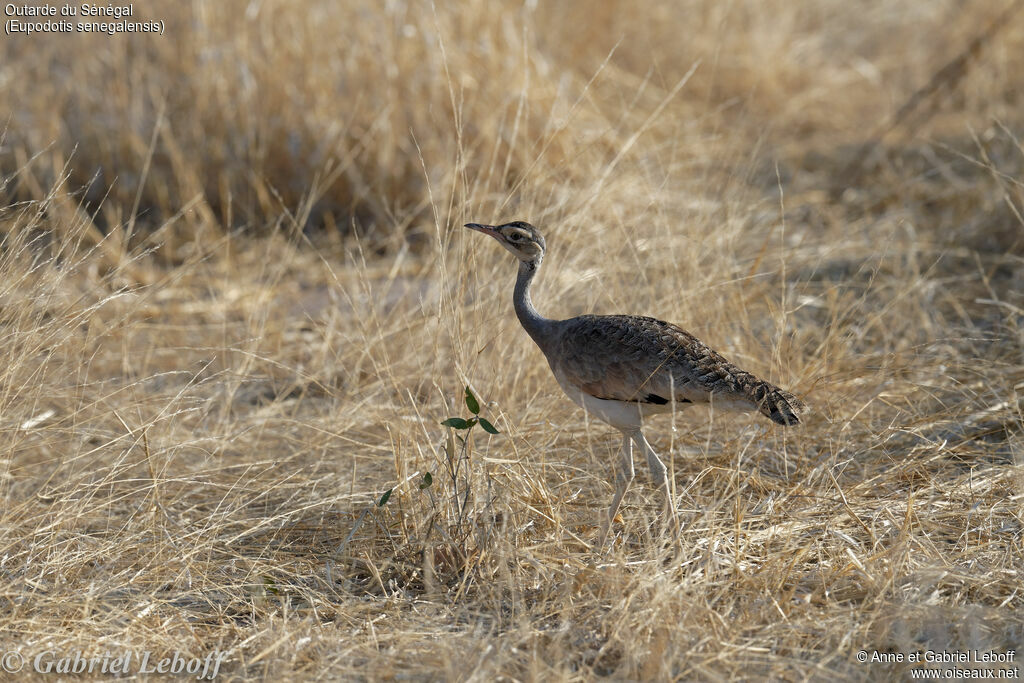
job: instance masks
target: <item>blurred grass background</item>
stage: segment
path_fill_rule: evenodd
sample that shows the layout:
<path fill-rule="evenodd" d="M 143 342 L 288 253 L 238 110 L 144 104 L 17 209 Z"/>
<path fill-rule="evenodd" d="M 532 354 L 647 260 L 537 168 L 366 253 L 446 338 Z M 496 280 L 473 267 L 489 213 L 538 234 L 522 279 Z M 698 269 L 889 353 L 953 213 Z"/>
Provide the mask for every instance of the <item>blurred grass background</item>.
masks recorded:
<path fill-rule="evenodd" d="M 909 665 L 860 665 L 855 652 L 1022 648 L 1021 390 L 1024 385 L 1024 230 L 1022 226 L 1024 15 L 1018 2 L 552 2 L 380 3 L 206 2 L 137 4 L 138 19 L 164 19 L 165 36 L 7 35 L 0 47 L 0 334 L 9 359 L 0 376 L 0 594 L 0 644 L 23 650 L 229 651 L 228 676 L 247 678 L 812 678 L 905 677 Z M 504 252 L 463 232 L 462 222 L 527 219 L 546 231 L 550 252 L 534 298 L 548 316 L 635 311 L 679 322 L 736 361 L 808 398 L 816 415 L 797 433 L 696 409 L 651 425 L 652 443 L 672 459 L 684 534 L 674 545 L 658 525 L 656 497 L 642 473 L 627 496 L 616 542 L 606 555 L 587 548 L 610 493 L 616 439 L 566 402 L 510 310 L 514 266 Z M 441 419 L 460 413 L 463 385 L 473 385 L 502 436 L 475 435 L 458 475 Z"/>

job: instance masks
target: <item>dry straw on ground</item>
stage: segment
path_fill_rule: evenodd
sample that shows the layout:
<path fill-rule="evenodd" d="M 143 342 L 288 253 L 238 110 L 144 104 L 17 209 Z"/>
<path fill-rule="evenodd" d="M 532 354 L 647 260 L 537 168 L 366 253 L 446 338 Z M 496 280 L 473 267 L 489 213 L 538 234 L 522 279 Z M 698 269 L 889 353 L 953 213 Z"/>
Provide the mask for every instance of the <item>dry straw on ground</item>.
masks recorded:
<path fill-rule="evenodd" d="M 222 679 L 684 679 L 877 679 L 955 665 L 859 663 L 857 652 L 984 651 L 1024 653 L 1022 401 L 1024 386 L 1024 193 L 1020 73 L 1024 73 L 1024 15 L 999 2 L 694 2 L 359 3 L 213 2 L 136 4 L 136 12 L 166 21 L 166 36 L 8 36 L 0 46 L 0 332 L 6 359 L 0 379 L 0 646 L 30 658 L 42 652 L 228 654 Z M 534 298 L 547 315 L 640 311 L 680 323 L 741 364 L 806 397 L 816 411 L 798 431 L 697 408 L 655 422 L 648 434 L 670 462 L 684 532 L 674 542 L 643 471 L 627 496 L 610 549 L 591 549 L 610 491 L 617 437 L 566 402 L 510 310 L 514 266 L 507 254 L 457 228 L 462 222 L 518 218 L 546 227 L 550 253 Z M 461 399 L 468 383 L 501 434 L 473 430 L 464 448 L 439 421 L 469 414 Z"/>

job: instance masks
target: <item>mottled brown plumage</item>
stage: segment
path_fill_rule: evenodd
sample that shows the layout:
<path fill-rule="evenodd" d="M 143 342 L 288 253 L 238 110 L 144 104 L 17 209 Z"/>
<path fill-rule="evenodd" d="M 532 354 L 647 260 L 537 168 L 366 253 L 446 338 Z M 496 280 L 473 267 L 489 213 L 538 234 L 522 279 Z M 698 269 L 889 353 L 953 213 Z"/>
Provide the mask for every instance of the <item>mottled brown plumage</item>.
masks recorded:
<path fill-rule="evenodd" d="M 588 394 L 602 399 L 663 405 L 673 400 L 683 403 L 708 403 L 717 400 L 729 407 L 742 407 L 745 403 L 781 425 L 797 425 L 805 406 L 801 400 L 739 368 L 691 334 L 677 326 L 651 317 L 623 315 L 584 315 L 564 321 L 553 348 L 552 365 L 557 364 L 568 380 Z"/>
<path fill-rule="evenodd" d="M 559 385 L 574 402 L 623 433 L 621 470 L 616 477 L 616 491 L 601 533 L 601 545 L 633 474 L 632 444 L 637 445 L 644 453 L 656 483 L 667 485 L 666 468 L 641 432 L 644 416 L 671 411 L 687 404 L 704 403 L 733 410 L 758 411 L 785 427 L 798 424 L 807 406 L 797 397 L 734 365 L 691 334 L 673 324 L 649 317 L 626 315 L 585 315 L 560 321 L 545 318 L 536 311 L 530 297 L 530 285 L 543 260 L 546 244 L 538 229 L 527 223 L 519 221 L 496 227 L 472 223 L 465 226 L 492 236 L 521 261 L 513 299 L 519 322 L 543 352 Z M 674 515 L 676 509 L 669 498 L 669 511 Z"/>

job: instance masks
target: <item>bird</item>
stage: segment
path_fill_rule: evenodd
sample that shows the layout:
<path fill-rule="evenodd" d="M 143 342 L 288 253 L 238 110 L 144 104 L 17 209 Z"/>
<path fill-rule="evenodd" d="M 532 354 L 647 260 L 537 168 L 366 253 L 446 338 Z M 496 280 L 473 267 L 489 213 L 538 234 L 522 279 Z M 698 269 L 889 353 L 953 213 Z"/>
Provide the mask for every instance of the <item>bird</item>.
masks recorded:
<path fill-rule="evenodd" d="M 531 298 L 531 284 L 539 271 L 546 252 L 546 242 L 540 231 L 528 222 L 516 221 L 499 225 L 468 223 L 465 227 L 490 236 L 519 260 L 518 273 L 513 292 L 513 308 L 523 328 L 544 354 L 555 379 L 567 396 L 585 411 L 621 432 L 620 466 L 615 478 L 615 493 L 602 524 L 599 545 L 603 546 L 625 493 L 634 478 L 633 444 L 644 454 L 655 485 L 664 488 L 669 511 L 674 515 L 666 467 L 643 434 L 643 418 L 694 404 L 711 404 L 715 408 L 759 412 L 781 426 L 798 426 L 808 407 L 800 398 L 741 369 L 681 327 L 652 317 L 632 315 L 582 315 L 562 320 L 549 319 L 537 312 Z"/>

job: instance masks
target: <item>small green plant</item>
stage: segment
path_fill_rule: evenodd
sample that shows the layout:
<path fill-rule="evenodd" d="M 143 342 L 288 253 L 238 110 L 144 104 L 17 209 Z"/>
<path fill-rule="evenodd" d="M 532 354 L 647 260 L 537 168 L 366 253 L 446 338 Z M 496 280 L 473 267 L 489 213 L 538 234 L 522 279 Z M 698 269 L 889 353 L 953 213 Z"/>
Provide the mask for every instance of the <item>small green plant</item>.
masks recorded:
<path fill-rule="evenodd" d="M 473 417 L 466 419 L 458 417 L 451 417 L 441 422 L 442 425 L 458 430 L 467 430 L 471 429 L 478 424 L 487 432 L 491 434 L 499 434 L 499 431 L 494 427 L 492 423 L 485 418 L 479 416 L 480 410 L 479 402 L 468 386 L 465 386 L 465 402 L 468 409 L 473 415 Z"/>
<path fill-rule="evenodd" d="M 489 434 L 500 434 L 491 422 L 479 415 L 481 409 L 480 403 L 467 385 L 464 391 L 464 400 L 472 418 L 450 417 L 440 423 L 456 431 L 466 431 L 466 436 L 454 435 L 461 445 L 457 453 L 452 433 L 449 432 L 444 448 L 447 471 L 451 484 L 456 512 L 455 519 L 457 529 L 462 526 L 471 494 L 470 475 L 470 432 L 478 424 Z"/>
<path fill-rule="evenodd" d="M 481 409 L 480 402 L 468 385 L 464 390 L 465 405 L 472 415 L 470 418 L 450 417 L 439 424 L 458 431 L 467 431 L 466 437 L 456 436 L 461 445 L 461 451 L 457 452 L 450 432 L 444 448 L 448 470 L 454 489 L 456 501 L 459 497 L 459 479 L 462 463 L 469 460 L 469 431 L 479 424 L 484 431 L 496 435 L 500 433 L 489 420 L 480 416 Z M 418 484 L 418 489 L 422 491 L 429 488 L 433 483 L 433 474 L 428 471 L 423 476 Z M 383 507 L 390 499 L 394 490 L 393 486 L 382 493 L 376 504 L 377 507 Z M 467 481 L 463 487 L 463 503 L 459 506 L 461 519 L 461 513 L 467 504 L 469 491 L 467 474 Z"/>
<path fill-rule="evenodd" d="M 500 433 L 490 420 L 481 416 L 481 403 L 467 385 L 463 398 L 470 415 L 466 417 L 449 417 L 439 423 L 447 429 L 431 463 L 422 475 L 415 473 L 386 489 L 368 505 L 358 517 L 348 535 L 335 552 L 336 558 L 344 557 L 346 549 L 367 517 L 376 520 L 378 529 L 384 532 L 383 540 L 392 546 L 395 557 L 415 558 L 408 565 L 396 564 L 395 571 L 403 574 L 402 581 L 434 586 L 463 580 L 471 565 L 471 558 L 479 556 L 479 551 L 492 543 L 497 518 L 493 511 L 495 498 L 489 472 L 472 458 L 472 432 L 477 425 L 490 435 Z M 268 593 L 275 587 L 268 585 Z"/>

